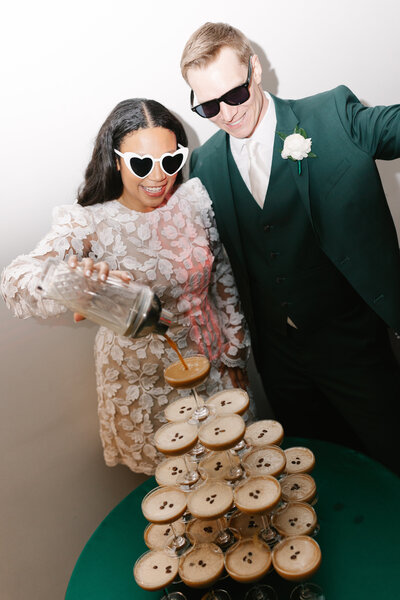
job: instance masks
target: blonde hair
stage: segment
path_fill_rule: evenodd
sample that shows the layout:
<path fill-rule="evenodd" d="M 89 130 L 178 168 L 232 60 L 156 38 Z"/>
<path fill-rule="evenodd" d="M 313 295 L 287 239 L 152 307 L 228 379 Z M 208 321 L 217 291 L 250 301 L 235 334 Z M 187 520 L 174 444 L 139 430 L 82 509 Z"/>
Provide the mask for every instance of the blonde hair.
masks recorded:
<path fill-rule="evenodd" d="M 206 66 L 215 59 L 223 47 L 230 47 L 236 52 L 240 62 L 247 66 L 250 56 L 255 53 L 249 41 L 241 31 L 228 24 L 219 22 L 219 23 L 207 22 L 194 32 L 187 42 L 183 51 L 180 65 L 183 78 L 188 84 L 187 73 L 192 68 L 197 68 Z"/>

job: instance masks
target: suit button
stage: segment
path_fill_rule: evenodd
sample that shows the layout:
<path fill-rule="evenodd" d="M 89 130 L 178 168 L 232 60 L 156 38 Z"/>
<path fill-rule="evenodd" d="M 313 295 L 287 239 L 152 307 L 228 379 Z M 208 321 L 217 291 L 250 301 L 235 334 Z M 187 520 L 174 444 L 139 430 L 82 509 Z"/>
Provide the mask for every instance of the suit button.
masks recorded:
<path fill-rule="evenodd" d="M 272 251 L 271 253 L 270 251 L 270 258 L 273 259 L 274 259 L 279 256 L 280 253 L 276 251 Z"/>

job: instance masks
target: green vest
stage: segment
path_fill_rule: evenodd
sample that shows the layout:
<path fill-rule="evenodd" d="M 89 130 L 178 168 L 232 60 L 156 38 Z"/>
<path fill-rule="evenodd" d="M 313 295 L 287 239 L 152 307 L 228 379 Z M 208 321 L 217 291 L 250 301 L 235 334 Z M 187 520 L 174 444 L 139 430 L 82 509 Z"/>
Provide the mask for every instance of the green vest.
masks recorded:
<path fill-rule="evenodd" d="M 270 181 L 263 210 L 259 207 L 242 179 L 229 147 L 228 152 L 228 163 L 229 175 L 232 182 L 233 197 L 248 274 L 253 305 L 257 316 L 257 326 L 264 330 L 270 328 L 286 333 L 288 315 L 300 330 L 311 330 L 319 327 L 335 316 L 344 312 L 359 301 L 359 297 L 344 277 L 335 267 L 320 248 L 293 177 L 288 177 L 287 166 L 280 156 L 280 149 L 275 145 Z"/>

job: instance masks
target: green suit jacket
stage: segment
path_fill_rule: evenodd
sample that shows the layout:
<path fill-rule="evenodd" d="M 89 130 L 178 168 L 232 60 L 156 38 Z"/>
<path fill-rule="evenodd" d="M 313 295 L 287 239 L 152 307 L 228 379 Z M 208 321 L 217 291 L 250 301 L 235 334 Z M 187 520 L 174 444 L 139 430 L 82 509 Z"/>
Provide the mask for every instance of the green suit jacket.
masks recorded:
<path fill-rule="evenodd" d="M 297 162 L 286 160 L 287 178 L 294 178 L 314 231 L 321 248 L 370 307 L 392 328 L 400 330 L 400 257 L 397 235 L 375 163 L 376 159 L 390 160 L 400 157 L 400 105 L 388 106 L 364 107 L 348 88 L 341 86 L 330 91 L 299 100 L 282 100 L 273 96 L 277 118 L 277 131 L 286 135 L 291 134 L 296 126 L 302 127 L 312 139 L 312 150 L 318 157 L 302 159 L 300 176 Z M 257 360 L 257 316 L 253 314 L 248 278 L 233 200 L 228 168 L 228 135 L 220 130 L 191 155 L 191 177 L 199 177 L 207 189 L 212 200 L 219 234 L 230 259 L 239 291 L 244 312 L 250 328 L 255 355 Z M 283 142 L 276 132 L 274 152 L 283 147 Z"/>

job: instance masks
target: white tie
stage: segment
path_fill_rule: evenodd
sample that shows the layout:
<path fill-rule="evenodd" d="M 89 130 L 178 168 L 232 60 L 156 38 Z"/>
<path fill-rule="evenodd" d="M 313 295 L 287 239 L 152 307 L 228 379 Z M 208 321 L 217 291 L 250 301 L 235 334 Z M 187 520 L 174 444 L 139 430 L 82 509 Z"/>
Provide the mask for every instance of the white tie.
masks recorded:
<path fill-rule="evenodd" d="M 246 144 L 249 156 L 249 177 L 251 192 L 258 205 L 263 208 L 269 179 L 269 175 L 266 164 L 266 158 L 263 154 L 262 150 L 262 146 L 260 143 L 250 139 Z"/>

